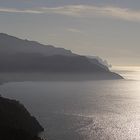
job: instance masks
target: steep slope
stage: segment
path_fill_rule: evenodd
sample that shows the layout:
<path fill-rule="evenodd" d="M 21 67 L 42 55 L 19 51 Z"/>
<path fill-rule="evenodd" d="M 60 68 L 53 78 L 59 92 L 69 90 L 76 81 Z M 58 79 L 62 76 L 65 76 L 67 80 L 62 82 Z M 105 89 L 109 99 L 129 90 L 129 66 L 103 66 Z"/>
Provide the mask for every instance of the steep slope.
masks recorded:
<path fill-rule="evenodd" d="M 97 65 L 102 68 L 108 71 L 109 71 L 109 68 L 104 64 L 100 62 L 99 61 L 98 59 L 87 57 L 90 62 L 95 65 Z"/>
<path fill-rule="evenodd" d="M 39 43 L 35 41 L 30 41 L 17 38 L 13 36 L 8 35 L 3 33 L 0 33 L 0 55 L 8 54 L 23 53 L 40 53 L 47 56 L 54 55 L 75 55 L 69 50 L 67 50 L 63 48 L 57 48 L 51 45 L 44 45 Z"/>
<path fill-rule="evenodd" d="M 101 66 L 90 62 L 86 57 L 82 56 L 67 56 L 61 55 L 45 56 L 41 54 L 29 53 L 20 53 L 18 54 L 12 55 L 0 56 L 0 71 L 3 72 L 24 72 L 28 71 L 33 72 L 67 72 L 71 73 L 90 72 L 109 72 L 109 70 L 102 67 Z"/>
<path fill-rule="evenodd" d="M 50 45 L 43 45 L 37 42 L 33 41 L 23 40 L 6 34 L 0 33 L 0 72 L 31 72 L 62 73 L 76 73 L 74 74 L 83 73 L 103 73 L 109 75 L 113 77 L 116 79 L 117 78 L 117 74 L 115 74 L 115 78 L 114 75 L 114 74 L 109 71 L 108 67 L 107 67 L 101 63 L 96 59 L 92 59 L 85 56 L 82 56 L 75 54 L 68 50 L 61 48 L 57 48 Z M 122 77 L 118 75 L 118 79 L 121 79 Z"/>
<path fill-rule="evenodd" d="M 43 129 L 42 127 L 34 117 L 30 115 L 30 113 L 26 110 L 24 106 L 19 103 L 18 101 L 12 100 L 6 98 L 0 97 L 0 139 L 7 140 L 27 140 L 39 140 L 39 138 L 37 138 L 38 133 L 42 131 L 43 131 Z"/>

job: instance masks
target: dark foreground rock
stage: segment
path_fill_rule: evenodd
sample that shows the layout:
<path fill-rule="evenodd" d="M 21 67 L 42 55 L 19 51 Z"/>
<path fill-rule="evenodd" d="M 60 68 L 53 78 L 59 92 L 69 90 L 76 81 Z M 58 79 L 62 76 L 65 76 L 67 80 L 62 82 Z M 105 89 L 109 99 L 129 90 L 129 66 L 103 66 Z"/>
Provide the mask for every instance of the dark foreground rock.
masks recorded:
<path fill-rule="evenodd" d="M 38 133 L 39 133 L 44 130 L 43 129 L 42 127 L 36 119 L 32 116 L 30 114 L 25 108 L 25 107 L 18 102 L 19 101 L 11 100 L 6 98 L 0 97 L 0 139 L 5 140 L 39 140 L 41 139 L 37 137 Z"/>

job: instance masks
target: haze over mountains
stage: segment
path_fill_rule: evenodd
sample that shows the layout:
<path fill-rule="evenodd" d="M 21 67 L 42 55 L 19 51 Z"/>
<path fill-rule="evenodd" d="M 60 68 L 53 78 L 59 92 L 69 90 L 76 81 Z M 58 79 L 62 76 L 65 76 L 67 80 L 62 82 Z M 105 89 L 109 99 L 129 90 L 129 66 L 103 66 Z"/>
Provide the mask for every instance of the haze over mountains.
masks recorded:
<path fill-rule="evenodd" d="M 69 50 L 67 50 L 63 48 L 57 48 L 53 46 L 49 45 L 44 45 L 34 41 L 23 40 L 3 33 L 0 33 L 0 71 L 3 72 L 42 72 L 69 73 L 109 73 L 115 75 L 109 71 L 108 67 L 98 61 L 98 59 L 84 56 L 81 56 L 73 53 Z M 119 76 L 118 74 L 118 78 L 122 78 Z"/>
<path fill-rule="evenodd" d="M 3 33 L 0 33 L 0 54 L 4 53 L 8 54 L 23 53 L 38 53 L 42 54 L 46 56 L 55 55 L 73 55 L 73 53 L 69 50 L 63 49 L 65 48 L 57 48 L 51 45 L 44 45 L 39 43 L 35 41 L 31 41 L 25 40 L 20 39 L 13 36 L 8 35 Z"/>

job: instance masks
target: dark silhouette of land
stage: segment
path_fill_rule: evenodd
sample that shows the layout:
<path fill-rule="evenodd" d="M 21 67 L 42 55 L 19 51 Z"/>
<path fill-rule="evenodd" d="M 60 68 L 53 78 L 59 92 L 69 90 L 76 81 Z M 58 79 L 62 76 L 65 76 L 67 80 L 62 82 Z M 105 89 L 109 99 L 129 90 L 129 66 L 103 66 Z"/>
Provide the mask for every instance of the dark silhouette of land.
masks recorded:
<path fill-rule="evenodd" d="M 75 55 L 69 50 L 67 50 L 63 48 L 57 48 L 51 45 L 44 45 L 39 43 L 35 41 L 30 41 L 26 39 L 25 40 L 17 38 L 18 37 L 11 36 L 7 34 L 3 33 L 0 33 L 0 55 L 4 55 L 5 53 L 8 54 L 25 53 L 38 53 L 42 54 L 46 56 L 55 55 Z"/>
<path fill-rule="evenodd" d="M 97 62 L 91 63 L 85 56 L 67 56 L 61 55 L 45 56 L 41 54 L 27 53 L 17 53 L 19 54 L 10 55 L 0 56 L 0 71 L 3 72 L 24 72 L 29 71 L 36 72 L 67 72 L 71 73 L 90 72 L 110 72 L 108 71 L 110 70 L 106 69 L 100 65 L 96 64 Z"/>
<path fill-rule="evenodd" d="M 107 79 L 121 79 L 123 78 L 119 75 L 110 71 L 107 66 L 104 65 L 97 60 L 99 59 L 89 58 L 85 56 L 82 56 L 75 54 L 68 50 L 61 48 L 57 48 L 53 46 L 49 45 L 43 45 L 37 42 L 19 39 L 18 38 L 1 33 L 0 36 L 0 72 L 21 72 L 25 73 L 26 72 L 30 72 L 34 73 L 37 72 L 42 73 L 40 72 L 47 73 L 60 74 L 64 73 L 71 74 L 81 74 L 80 76 L 82 76 L 82 74 L 86 74 L 96 75 L 96 79 Z M 105 76 L 102 75 L 107 75 Z"/>
<path fill-rule="evenodd" d="M 32 116 L 30 114 L 25 108 L 24 106 L 17 101 L 8 99 L 6 98 L 0 97 L 0 139 L 3 140 L 42 140 L 37 136 L 39 132 L 43 131 L 43 129 L 42 127 L 36 119 Z"/>

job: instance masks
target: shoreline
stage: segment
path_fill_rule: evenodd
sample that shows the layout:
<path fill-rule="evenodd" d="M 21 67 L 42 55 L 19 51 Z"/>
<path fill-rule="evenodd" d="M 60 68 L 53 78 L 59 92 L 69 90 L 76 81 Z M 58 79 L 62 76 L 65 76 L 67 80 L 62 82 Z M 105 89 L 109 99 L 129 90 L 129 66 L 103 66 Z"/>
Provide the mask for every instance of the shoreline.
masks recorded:
<path fill-rule="evenodd" d="M 12 81 L 16 82 L 29 81 L 84 81 L 101 80 L 120 80 L 124 79 L 123 77 L 115 73 L 87 73 L 89 74 L 85 73 L 77 73 L 79 74 L 75 73 L 74 74 L 72 73 L 47 73 L 31 72 L 25 72 L 27 73 L 21 72 L 0 72 L 0 84 L 7 82 L 14 82 Z"/>

